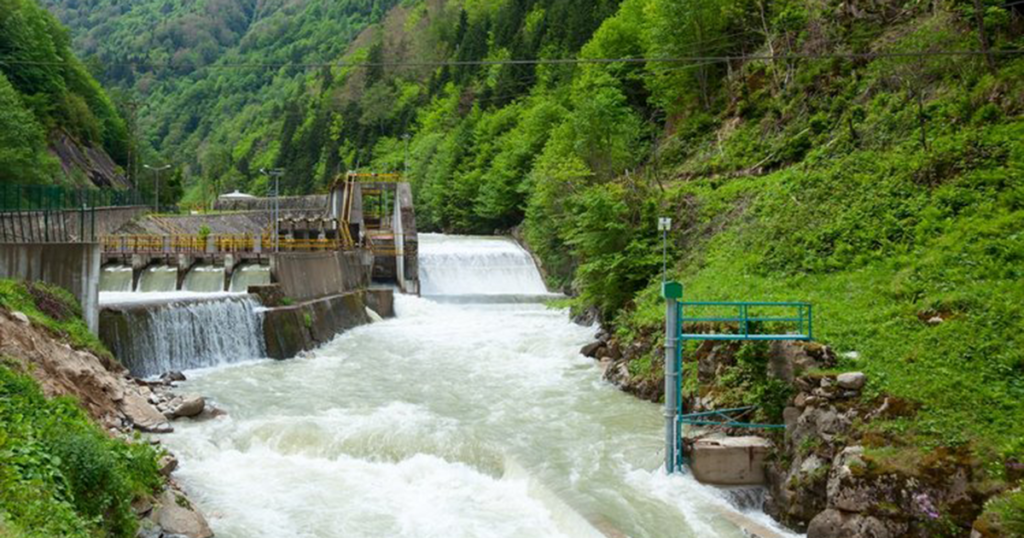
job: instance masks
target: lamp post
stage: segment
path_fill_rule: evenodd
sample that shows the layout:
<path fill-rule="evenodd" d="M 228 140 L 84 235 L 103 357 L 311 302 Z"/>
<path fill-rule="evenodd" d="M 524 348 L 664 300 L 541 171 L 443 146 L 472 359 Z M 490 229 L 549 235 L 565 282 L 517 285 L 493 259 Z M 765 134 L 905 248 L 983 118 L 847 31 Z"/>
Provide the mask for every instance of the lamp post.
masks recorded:
<path fill-rule="evenodd" d="M 260 172 L 266 176 L 274 178 L 274 204 L 272 213 L 274 241 L 274 251 L 279 253 L 279 185 L 280 177 L 284 175 L 285 170 L 281 169 L 271 169 L 273 170 L 260 169 Z"/>
<path fill-rule="evenodd" d="M 403 173 L 403 175 L 408 175 L 408 162 L 409 144 L 411 137 L 409 133 L 403 135 L 404 145 Z"/>
<path fill-rule="evenodd" d="M 167 170 L 171 168 L 170 163 L 161 167 L 155 167 L 145 164 L 144 168 L 155 172 L 154 185 L 155 183 L 154 212 L 159 213 L 160 209 L 159 196 L 160 172 Z"/>

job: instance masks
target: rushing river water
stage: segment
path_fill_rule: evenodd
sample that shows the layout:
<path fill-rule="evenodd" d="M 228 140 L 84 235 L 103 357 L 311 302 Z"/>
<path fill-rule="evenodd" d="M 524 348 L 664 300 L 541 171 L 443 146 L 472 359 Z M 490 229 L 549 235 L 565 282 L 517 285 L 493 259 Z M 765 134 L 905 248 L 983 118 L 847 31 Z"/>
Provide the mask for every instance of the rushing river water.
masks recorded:
<path fill-rule="evenodd" d="M 637 400 L 602 381 L 597 364 L 577 352 L 595 331 L 572 324 L 566 312 L 535 304 L 454 304 L 399 295 L 396 299 L 398 318 L 349 331 L 308 358 L 282 362 L 262 361 L 192 372 L 183 390 L 205 394 L 230 414 L 207 422 L 176 424 L 177 432 L 164 439 L 183 461 L 177 475 L 209 517 L 219 538 L 571 537 L 582 536 L 679 537 L 744 536 L 725 515 L 738 514 L 719 490 L 697 484 L 687 476 L 666 476 L 662 470 L 662 418 L 659 406 Z M 507 244 L 496 249 L 495 239 L 444 239 L 443 254 L 452 264 L 491 249 L 508 261 Z M 476 258 L 480 273 L 457 272 L 463 282 L 488 277 L 487 262 Z M 425 266 L 440 238 L 426 238 L 420 244 Z M 424 289 L 453 289 L 455 282 L 424 282 Z M 766 516 L 754 513 L 747 516 L 769 526 Z"/>

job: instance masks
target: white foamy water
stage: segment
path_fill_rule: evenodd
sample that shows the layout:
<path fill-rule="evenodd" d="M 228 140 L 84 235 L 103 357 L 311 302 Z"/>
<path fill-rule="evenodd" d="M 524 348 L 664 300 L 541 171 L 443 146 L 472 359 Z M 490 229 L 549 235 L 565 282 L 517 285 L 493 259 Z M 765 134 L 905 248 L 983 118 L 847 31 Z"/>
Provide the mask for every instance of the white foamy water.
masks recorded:
<path fill-rule="evenodd" d="M 216 293 L 225 291 L 226 270 L 222 267 L 207 265 L 197 265 L 189 270 L 185 277 L 182 287 L 183 290 L 191 292 L 208 293 Z"/>
<path fill-rule="evenodd" d="M 422 295 L 427 296 L 507 295 L 547 295 L 548 291 L 530 254 L 512 239 L 451 236 L 432 234 L 420 234 L 419 239 L 419 267 Z"/>
<path fill-rule="evenodd" d="M 133 271 L 130 266 L 118 265 L 110 265 L 103 267 L 101 272 L 99 289 L 101 293 L 106 292 L 131 292 L 133 288 Z"/>
<path fill-rule="evenodd" d="M 233 295 L 221 298 L 192 301 L 175 300 L 159 302 L 107 304 L 103 307 L 119 311 L 116 321 L 106 321 L 111 327 L 105 330 L 112 336 L 111 351 L 137 377 L 157 376 L 170 371 L 177 371 L 235 363 L 266 357 L 263 329 L 263 311 L 257 300 L 247 295 Z M 128 296 L 150 294 L 122 294 Z"/>
<path fill-rule="evenodd" d="M 687 476 L 667 476 L 661 471 L 663 418 L 659 406 L 637 400 L 602 381 L 597 365 L 577 352 L 593 335 L 593 330 L 572 324 L 566 312 L 529 304 L 446 304 L 401 295 L 396 298 L 397 318 L 352 330 L 307 358 L 281 362 L 265 361 L 193 372 L 182 390 L 208 395 L 230 414 L 208 422 L 177 422 L 175 433 L 163 439 L 182 461 L 177 476 L 208 516 L 218 538 L 421 538 L 672 537 L 740 537 L 744 534 L 721 513 L 732 509 L 718 490 L 700 485 Z M 472 240 L 462 240 L 461 250 L 472 250 Z"/>

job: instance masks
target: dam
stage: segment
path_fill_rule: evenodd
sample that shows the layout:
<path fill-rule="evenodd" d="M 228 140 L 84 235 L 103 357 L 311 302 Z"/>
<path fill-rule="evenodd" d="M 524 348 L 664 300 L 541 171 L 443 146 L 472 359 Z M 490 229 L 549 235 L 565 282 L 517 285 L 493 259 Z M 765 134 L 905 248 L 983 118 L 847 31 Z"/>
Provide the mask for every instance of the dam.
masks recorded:
<path fill-rule="evenodd" d="M 181 424 L 162 440 L 182 460 L 177 476 L 208 515 L 218 538 L 431 536 L 462 537 L 745 537 L 733 519 L 754 519 L 777 536 L 786 535 L 761 513 L 734 508 L 726 491 L 701 485 L 687 474 L 667 475 L 662 470 L 662 419 L 659 407 L 638 400 L 603 382 L 596 363 L 579 355 L 579 347 L 593 338 L 594 329 L 572 324 L 566 311 L 518 298 L 541 295 L 537 268 L 519 261 L 530 256 L 509 239 L 421 235 L 419 243 L 423 296 L 396 295 L 395 318 L 352 329 L 301 359 L 283 361 L 256 360 L 189 371 L 181 390 L 204 394 L 229 413 L 214 420 Z"/>

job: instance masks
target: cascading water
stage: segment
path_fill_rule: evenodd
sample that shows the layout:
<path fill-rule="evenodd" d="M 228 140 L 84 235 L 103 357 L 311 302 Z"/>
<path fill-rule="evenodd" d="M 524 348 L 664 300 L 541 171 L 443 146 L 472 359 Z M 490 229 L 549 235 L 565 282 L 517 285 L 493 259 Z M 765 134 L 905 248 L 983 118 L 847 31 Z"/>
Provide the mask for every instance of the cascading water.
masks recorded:
<path fill-rule="evenodd" d="M 225 268 L 209 265 L 197 265 L 188 271 L 185 277 L 182 288 L 183 291 L 202 293 L 214 293 L 224 291 L 225 281 Z"/>
<path fill-rule="evenodd" d="M 122 293 L 131 292 L 133 288 L 133 271 L 130 266 L 116 265 L 110 265 L 103 267 L 100 278 L 100 292 L 111 292 Z"/>
<path fill-rule="evenodd" d="M 749 518 L 773 530 L 763 536 L 787 535 L 756 510 L 739 511 L 720 490 L 700 485 L 688 476 L 663 473 L 663 420 L 660 407 L 627 395 L 603 381 L 597 363 L 578 354 L 581 346 L 593 338 L 594 329 L 571 324 L 567 312 L 536 304 L 500 304 L 490 301 L 455 304 L 399 295 L 396 300 L 397 319 L 353 329 L 305 360 L 268 361 L 191 373 L 183 389 L 209 396 L 230 414 L 212 421 L 179 424 L 164 441 L 182 460 L 176 475 L 210 517 L 219 538 L 276 538 L 282 536 L 368 538 L 387 537 L 518 538 L 627 536 L 635 538 L 745 536 L 734 521 Z M 505 240 L 427 236 L 420 241 L 423 284 L 433 293 L 528 295 L 543 292 L 536 270 L 527 271 L 521 249 Z"/>
<path fill-rule="evenodd" d="M 146 268 L 141 274 L 136 291 L 148 293 L 167 292 L 174 292 L 177 288 L 178 270 L 172 266 L 162 265 L 156 265 Z"/>
<path fill-rule="evenodd" d="M 234 269 L 230 287 L 230 292 L 247 292 L 250 286 L 258 286 L 269 285 L 271 281 L 270 267 L 253 264 L 248 264 Z"/>
<path fill-rule="evenodd" d="M 190 302 L 144 303 L 105 307 L 103 332 L 115 355 L 136 377 L 149 377 L 172 371 L 179 371 L 233 363 L 266 357 L 263 333 L 263 318 L 258 301 L 248 296 L 242 296 Z"/>
<path fill-rule="evenodd" d="M 421 283 L 421 291 L 424 296 L 462 297 L 467 296 L 543 296 L 549 293 L 530 254 L 512 239 L 460 237 L 431 234 L 421 234 L 419 245 L 419 267 Z"/>

